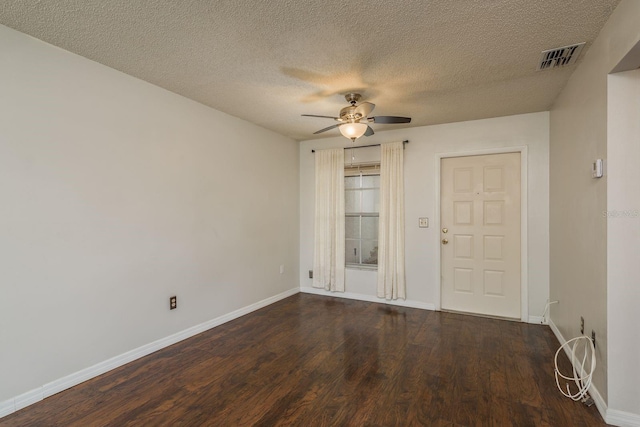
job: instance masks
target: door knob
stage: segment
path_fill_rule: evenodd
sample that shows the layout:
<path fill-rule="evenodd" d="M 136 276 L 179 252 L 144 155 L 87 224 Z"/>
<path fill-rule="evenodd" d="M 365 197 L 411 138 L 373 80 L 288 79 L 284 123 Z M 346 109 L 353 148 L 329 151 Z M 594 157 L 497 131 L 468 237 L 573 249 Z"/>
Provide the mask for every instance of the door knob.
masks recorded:
<path fill-rule="evenodd" d="M 448 239 L 442 239 L 442 244 L 446 244 L 444 245 L 448 244 Z"/>

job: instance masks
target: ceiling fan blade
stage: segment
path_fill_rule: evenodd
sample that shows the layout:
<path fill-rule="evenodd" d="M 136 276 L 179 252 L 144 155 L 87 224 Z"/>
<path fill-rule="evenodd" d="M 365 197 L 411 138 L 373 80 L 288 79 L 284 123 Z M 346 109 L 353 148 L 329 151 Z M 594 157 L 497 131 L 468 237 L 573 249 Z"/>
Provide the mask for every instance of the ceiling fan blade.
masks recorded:
<path fill-rule="evenodd" d="M 300 116 L 313 117 L 324 118 L 328 118 L 336 120 L 339 118 L 337 117 L 329 116 L 319 115 L 303 114 Z"/>
<path fill-rule="evenodd" d="M 322 129 L 315 132 L 312 134 L 317 134 L 330 130 L 334 128 L 336 128 L 342 124 L 336 124 Z"/>
<path fill-rule="evenodd" d="M 374 123 L 387 124 L 411 123 L 411 118 L 407 117 L 387 116 L 379 116 L 375 117 L 372 117 Z"/>
<path fill-rule="evenodd" d="M 354 111 L 354 114 L 361 114 L 363 118 L 364 117 L 368 116 L 373 110 L 375 107 L 375 105 L 371 103 L 367 102 L 362 102 L 364 103 L 359 104 Z"/>
<path fill-rule="evenodd" d="M 374 134 L 374 130 L 369 126 L 368 125 L 366 132 L 364 134 L 365 138 L 366 137 L 370 136 Z"/>

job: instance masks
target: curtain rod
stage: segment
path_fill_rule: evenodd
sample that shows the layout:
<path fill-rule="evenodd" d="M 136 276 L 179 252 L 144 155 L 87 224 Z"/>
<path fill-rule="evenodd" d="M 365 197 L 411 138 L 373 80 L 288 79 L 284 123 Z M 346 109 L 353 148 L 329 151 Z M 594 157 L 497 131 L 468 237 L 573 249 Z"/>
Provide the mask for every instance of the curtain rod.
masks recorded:
<path fill-rule="evenodd" d="M 373 144 L 369 145 L 359 146 L 348 147 L 344 147 L 345 150 L 350 149 L 366 148 L 369 147 L 379 146 L 382 144 Z M 402 141 L 403 145 L 409 143 L 409 140 L 404 140 Z M 314 153 L 315 153 L 315 149 L 312 149 L 311 152 Z"/>

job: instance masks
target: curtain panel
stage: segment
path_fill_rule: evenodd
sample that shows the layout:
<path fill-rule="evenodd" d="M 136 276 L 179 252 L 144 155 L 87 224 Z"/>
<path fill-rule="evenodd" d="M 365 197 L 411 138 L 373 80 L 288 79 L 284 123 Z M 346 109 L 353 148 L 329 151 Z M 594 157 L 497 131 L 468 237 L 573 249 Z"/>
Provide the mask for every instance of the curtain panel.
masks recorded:
<path fill-rule="evenodd" d="M 378 271 L 377 296 L 389 300 L 394 300 L 399 298 L 406 299 L 404 237 L 405 222 L 404 209 L 404 178 L 403 165 L 404 151 L 402 142 L 381 144 L 380 196 L 379 230 L 378 243 Z"/>
<path fill-rule="evenodd" d="M 325 289 L 331 291 L 344 292 L 345 278 L 345 204 L 344 181 L 344 151 L 341 147 L 336 149 L 316 150 L 315 155 L 315 206 L 313 287 Z"/>

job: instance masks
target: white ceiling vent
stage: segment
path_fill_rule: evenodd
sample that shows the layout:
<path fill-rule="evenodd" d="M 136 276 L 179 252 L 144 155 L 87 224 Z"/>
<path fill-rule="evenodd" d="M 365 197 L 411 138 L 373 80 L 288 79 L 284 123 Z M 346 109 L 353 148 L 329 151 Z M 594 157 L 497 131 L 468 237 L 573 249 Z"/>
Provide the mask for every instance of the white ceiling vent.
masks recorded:
<path fill-rule="evenodd" d="M 538 71 L 575 64 L 579 56 L 581 51 L 585 44 L 585 42 L 543 51 L 537 68 Z"/>

